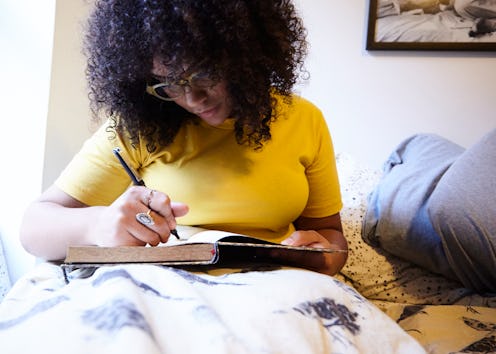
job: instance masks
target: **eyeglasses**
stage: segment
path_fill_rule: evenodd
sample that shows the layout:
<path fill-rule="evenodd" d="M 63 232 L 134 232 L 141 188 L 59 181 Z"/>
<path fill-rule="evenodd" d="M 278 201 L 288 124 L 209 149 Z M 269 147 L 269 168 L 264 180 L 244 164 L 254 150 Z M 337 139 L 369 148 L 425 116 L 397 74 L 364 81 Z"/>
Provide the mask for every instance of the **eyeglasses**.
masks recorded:
<path fill-rule="evenodd" d="M 146 91 L 147 93 L 165 101 L 173 101 L 173 100 L 183 96 L 192 89 L 209 90 L 219 83 L 220 79 L 216 74 L 198 72 L 192 74 L 185 78 L 181 78 L 177 80 L 166 81 L 151 85 L 146 85 Z"/>

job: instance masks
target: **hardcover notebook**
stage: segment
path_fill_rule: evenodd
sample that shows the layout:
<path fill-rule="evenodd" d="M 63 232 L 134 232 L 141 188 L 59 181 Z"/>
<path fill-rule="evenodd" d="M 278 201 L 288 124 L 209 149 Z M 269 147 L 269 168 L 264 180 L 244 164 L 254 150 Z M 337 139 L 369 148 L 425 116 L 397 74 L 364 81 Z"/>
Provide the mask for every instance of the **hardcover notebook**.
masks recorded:
<path fill-rule="evenodd" d="M 229 232 L 188 227 L 178 230 L 182 236 L 189 233 L 191 235 L 185 240 L 173 240 L 155 247 L 130 246 L 116 247 L 84 246 L 69 246 L 66 257 L 62 265 L 66 267 L 91 267 L 103 265 L 129 263 L 142 263 L 166 265 L 199 265 L 222 264 L 233 262 L 242 262 L 259 261 L 286 264 L 296 263 L 301 266 L 311 268 L 324 253 L 346 253 L 346 250 L 304 247 L 287 246 L 270 242 L 249 236 L 230 233 Z"/>

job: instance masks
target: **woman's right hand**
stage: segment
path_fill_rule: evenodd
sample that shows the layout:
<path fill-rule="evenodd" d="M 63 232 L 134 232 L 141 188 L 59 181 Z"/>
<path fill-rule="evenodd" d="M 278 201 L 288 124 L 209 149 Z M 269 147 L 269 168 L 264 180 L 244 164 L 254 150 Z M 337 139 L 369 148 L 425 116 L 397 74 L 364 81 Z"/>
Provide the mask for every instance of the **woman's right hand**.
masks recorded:
<path fill-rule="evenodd" d="M 173 203 L 168 196 L 164 193 L 141 186 L 133 186 L 128 189 L 108 207 L 102 207 L 95 222 L 91 224 L 88 230 L 89 238 L 93 240 L 96 245 L 103 246 L 142 246 L 148 244 L 155 246 L 162 242 L 167 242 L 171 231 L 176 228 L 176 224 L 175 217 L 179 217 L 185 215 L 188 211 L 188 206 L 182 203 L 177 202 Z M 149 216 L 144 219 L 153 221 L 148 224 L 138 221 L 137 215 L 141 213 Z"/>
<path fill-rule="evenodd" d="M 98 206 L 90 207 L 67 194 L 57 187 L 53 185 L 42 194 L 39 199 L 29 205 L 23 217 L 20 230 L 20 239 L 23 246 L 29 253 L 46 260 L 60 260 L 64 258 L 68 246 L 89 245 L 109 246 L 156 245 L 160 242 L 166 242 L 170 235 L 170 231 L 176 227 L 175 217 L 184 216 L 188 211 L 188 206 L 182 203 L 172 203 L 166 194 L 140 186 L 130 187 L 109 206 Z M 150 215 L 153 220 L 153 224 L 145 225 L 139 222 L 136 216 L 140 213 L 146 213 L 150 210 Z"/>

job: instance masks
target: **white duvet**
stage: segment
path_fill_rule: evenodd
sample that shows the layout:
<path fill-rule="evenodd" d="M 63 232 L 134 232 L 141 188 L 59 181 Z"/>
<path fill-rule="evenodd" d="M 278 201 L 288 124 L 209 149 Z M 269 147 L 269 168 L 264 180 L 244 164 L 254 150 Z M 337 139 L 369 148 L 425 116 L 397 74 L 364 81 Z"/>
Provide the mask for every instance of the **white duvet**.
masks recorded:
<path fill-rule="evenodd" d="M 332 277 L 297 268 L 218 269 L 205 272 L 146 265 L 134 265 L 103 267 L 88 275 L 77 271 L 70 274 L 73 278 L 67 285 L 59 266 L 43 263 L 19 281 L 0 305 L 0 352 L 5 353 L 179 353 L 300 353 L 424 353 L 423 348 L 384 313 L 350 287 Z"/>

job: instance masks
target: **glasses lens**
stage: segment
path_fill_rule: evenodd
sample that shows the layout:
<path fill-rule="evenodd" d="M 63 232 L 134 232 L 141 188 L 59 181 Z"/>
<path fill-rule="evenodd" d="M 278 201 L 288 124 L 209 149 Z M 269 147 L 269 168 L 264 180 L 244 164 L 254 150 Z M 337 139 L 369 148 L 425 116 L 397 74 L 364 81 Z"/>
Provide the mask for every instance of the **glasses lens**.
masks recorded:
<path fill-rule="evenodd" d="M 193 87 L 195 87 L 203 89 L 211 88 L 216 85 L 219 81 L 219 80 L 215 75 L 208 73 L 198 73 L 191 77 L 189 85 Z"/>
<path fill-rule="evenodd" d="M 210 89 L 219 83 L 220 79 L 218 75 L 211 72 L 197 72 L 186 78 L 153 84 L 147 87 L 147 92 L 159 98 L 166 100 L 170 100 L 183 96 L 188 89 Z"/>
<path fill-rule="evenodd" d="M 179 85 L 175 84 L 163 84 L 161 85 L 160 85 L 155 88 L 155 92 L 161 96 L 161 97 L 170 98 L 176 98 L 180 96 L 184 93 L 183 87 Z"/>

